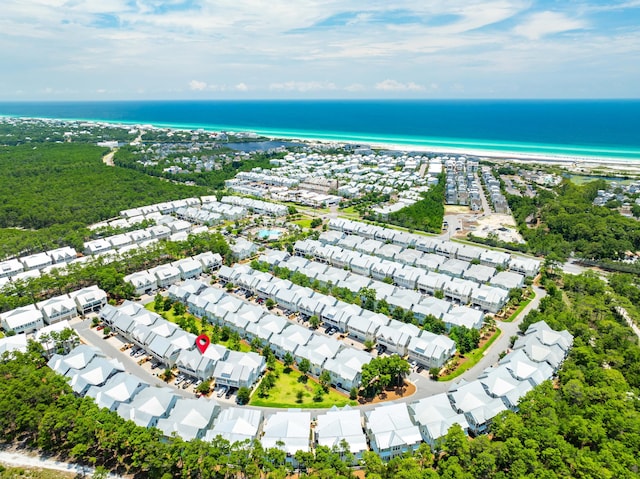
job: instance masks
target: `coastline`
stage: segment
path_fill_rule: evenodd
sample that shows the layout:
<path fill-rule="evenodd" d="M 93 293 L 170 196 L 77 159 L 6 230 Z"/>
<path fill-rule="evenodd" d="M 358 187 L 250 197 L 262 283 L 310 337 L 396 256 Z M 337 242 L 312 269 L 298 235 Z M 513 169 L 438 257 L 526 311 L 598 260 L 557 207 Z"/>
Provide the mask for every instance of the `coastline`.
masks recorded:
<path fill-rule="evenodd" d="M 287 140 L 292 141 L 365 145 L 375 149 L 397 151 L 474 156 L 484 160 L 506 161 L 511 160 L 526 163 L 538 163 L 568 166 L 572 171 L 587 172 L 594 170 L 609 170 L 613 173 L 626 172 L 633 175 L 640 174 L 640 151 L 626 149 L 614 150 L 604 147 L 598 149 L 571 145 L 538 144 L 450 138 L 386 137 L 346 132 L 287 130 L 276 130 L 246 126 L 168 123 L 149 121 L 109 120 L 94 118 L 65 118 L 22 116 L 0 114 L 0 118 L 10 119 L 72 122 L 84 122 L 117 126 L 136 127 L 140 129 L 152 128 L 191 131 L 252 133 L 270 140 Z M 617 153 L 616 157 L 598 153 Z"/>

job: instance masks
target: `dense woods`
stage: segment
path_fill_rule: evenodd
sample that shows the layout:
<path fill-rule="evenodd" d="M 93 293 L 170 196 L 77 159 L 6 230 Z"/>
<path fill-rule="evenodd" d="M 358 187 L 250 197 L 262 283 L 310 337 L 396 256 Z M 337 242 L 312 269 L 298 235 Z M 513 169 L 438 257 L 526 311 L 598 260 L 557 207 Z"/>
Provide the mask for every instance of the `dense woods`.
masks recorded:
<path fill-rule="evenodd" d="M 442 227 L 444 212 L 445 173 L 444 172 L 439 175 L 439 181 L 437 185 L 432 186 L 430 190 L 422 194 L 422 199 L 413 204 L 393 213 L 389 214 L 388 223 L 404 227 L 410 229 L 414 229 L 434 233 L 439 233 Z"/>
<path fill-rule="evenodd" d="M 5 146 L 0 147 L 0 257 L 45 250 L 68 244 L 82 250 L 82 244 L 89 234 L 86 225 L 117 216 L 120 211 L 127 208 L 204 194 L 209 190 L 159 180 L 134 171 L 106 166 L 101 161 L 102 155 L 109 150 L 86 144 L 66 144 L 44 143 L 35 145 Z"/>
<path fill-rule="evenodd" d="M 375 453 L 365 453 L 363 464 L 367 479 L 460 478 L 537 478 L 635 478 L 640 470 L 640 350 L 637 339 L 611 310 L 617 303 L 617 294 L 604 294 L 608 287 L 592 273 L 558 279 L 561 290 L 551 278 L 544 279 L 549 295 L 543 299 L 540 310 L 529 314 L 521 329 L 536 321 L 546 320 L 553 329 L 568 328 L 575 337 L 574 345 L 555 382 L 547 381 L 523 398 L 518 413 L 506 412 L 494 420 L 490 435 L 467 439 L 459 427 L 454 425 L 433 451 L 424 444 L 415 453 L 383 463 Z M 6 442 L 21 442 L 74 460 L 105 465 L 111 469 L 151 478 L 247 478 L 284 477 L 293 471 L 280 450 L 263 450 L 259 443 L 233 445 L 219 439 L 210 444 L 200 441 L 162 440 L 157 430 L 140 428 L 105 410 L 99 410 L 89 398 L 76 398 L 62 379 L 43 365 L 43 360 L 32 345 L 32 353 L 0 363 L 0 436 Z M 339 447 L 332 451 L 320 446 L 315 453 L 297 453 L 296 458 L 301 464 L 301 478 L 354 477 L 348 465 L 350 455 L 341 456 Z"/>
<path fill-rule="evenodd" d="M 603 206 L 596 206 L 592 204 L 598 189 L 606 189 L 606 184 L 602 179 L 581 185 L 577 185 L 568 180 L 564 180 L 561 186 L 552 191 L 539 188 L 537 196 L 532 198 L 507 195 L 509 205 L 517 222 L 521 233 L 527 242 L 531 251 L 537 254 L 552 255 L 552 258 L 564 259 L 573 251 L 577 257 L 588 259 L 622 259 L 627 251 L 640 251 L 640 231 L 637 220 L 621 216 L 617 211 Z"/>

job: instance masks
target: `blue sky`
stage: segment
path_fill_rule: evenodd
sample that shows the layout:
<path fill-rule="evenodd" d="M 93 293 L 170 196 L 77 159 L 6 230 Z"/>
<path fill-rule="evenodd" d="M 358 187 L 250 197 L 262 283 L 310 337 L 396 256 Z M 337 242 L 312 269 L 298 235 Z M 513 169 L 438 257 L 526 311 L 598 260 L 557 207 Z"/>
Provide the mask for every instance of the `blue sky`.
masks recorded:
<path fill-rule="evenodd" d="M 0 100 L 218 99 L 303 98 L 640 98 L 640 0 L 616 1 L 546 0 L 367 0 L 2 0 L 0 23 Z"/>

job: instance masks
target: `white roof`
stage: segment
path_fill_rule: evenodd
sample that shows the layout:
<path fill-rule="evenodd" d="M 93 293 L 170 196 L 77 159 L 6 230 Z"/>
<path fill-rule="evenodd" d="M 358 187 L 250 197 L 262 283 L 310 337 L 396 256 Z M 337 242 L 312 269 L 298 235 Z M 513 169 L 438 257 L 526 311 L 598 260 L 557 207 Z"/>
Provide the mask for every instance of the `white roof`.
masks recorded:
<path fill-rule="evenodd" d="M 215 421 L 214 427 L 206 433 L 205 440 L 212 441 L 215 437 L 220 436 L 224 439 L 232 443 L 255 439 L 260 425 L 262 421 L 262 411 L 258 410 L 234 407 L 230 407 L 222 410 L 222 411 Z"/>
<path fill-rule="evenodd" d="M 446 435 L 450 427 L 454 424 L 459 424 L 465 432 L 469 426 L 464 414 L 456 412 L 452 406 L 446 393 L 442 393 L 408 404 L 415 422 L 424 428 L 431 440 L 435 440 Z"/>
<path fill-rule="evenodd" d="M 335 408 L 323 414 L 318 414 L 315 430 L 318 444 L 329 448 L 340 447 L 343 440 L 349 444 L 349 449 L 352 454 L 358 454 L 368 449 L 366 438 L 362 428 L 361 417 L 360 412 L 347 406 L 342 410 Z"/>
<path fill-rule="evenodd" d="M 124 372 L 113 375 L 103 386 L 91 386 L 87 392 L 87 396 L 94 398 L 98 406 L 111 409 L 121 403 L 130 401 L 133 396 L 141 389 L 148 386 L 143 383 L 136 377 L 128 373 Z"/>
<path fill-rule="evenodd" d="M 220 411 L 220 407 L 217 402 L 203 398 L 198 399 L 182 398 L 178 398 L 168 417 L 159 419 L 156 427 L 162 431 L 165 436 L 170 436 L 175 433 L 179 437 L 186 441 L 201 437 L 204 431 L 209 428 L 213 421 Z"/>
<path fill-rule="evenodd" d="M 0 357 L 5 353 L 10 353 L 16 351 L 26 353 L 27 349 L 27 338 L 25 334 L 17 334 L 17 335 L 0 338 Z"/>
<path fill-rule="evenodd" d="M 265 421 L 264 428 L 264 434 L 261 441 L 264 448 L 278 448 L 283 450 L 290 455 L 294 455 L 298 451 L 308 452 L 310 448 L 309 442 L 311 417 L 309 411 L 279 411 L 272 415 Z"/>
<path fill-rule="evenodd" d="M 153 420 L 167 415 L 177 399 L 177 397 L 169 387 L 147 387 L 134 396 L 131 402 L 127 404 L 120 404 L 117 410 L 119 415 L 125 419 L 133 421 L 140 426 L 147 427 L 153 424 Z"/>
<path fill-rule="evenodd" d="M 422 442 L 422 437 L 418 427 L 411 422 L 406 403 L 399 403 L 380 406 L 370 411 L 365 412 L 366 422 L 367 428 L 370 432 L 379 450 L 384 450 L 396 447 L 411 446 Z"/>

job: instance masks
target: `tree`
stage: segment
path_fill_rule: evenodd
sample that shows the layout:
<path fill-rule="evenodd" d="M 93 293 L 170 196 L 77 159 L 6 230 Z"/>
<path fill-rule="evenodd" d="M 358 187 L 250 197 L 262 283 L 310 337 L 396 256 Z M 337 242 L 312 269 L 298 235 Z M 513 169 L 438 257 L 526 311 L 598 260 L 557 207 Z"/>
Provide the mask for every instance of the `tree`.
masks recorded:
<path fill-rule="evenodd" d="M 375 344 L 373 340 L 369 339 L 365 340 L 364 344 L 363 344 L 366 351 L 370 351 L 374 348 Z"/>
<path fill-rule="evenodd" d="M 358 396 L 358 388 L 354 386 L 350 390 L 350 396 L 349 394 L 350 400 L 356 400 Z"/>
<path fill-rule="evenodd" d="M 318 316 L 316 315 L 312 315 L 309 319 L 309 323 L 311 328 L 313 329 L 317 329 L 318 328 L 320 324 L 320 320 Z"/>
<path fill-rule="evenodd" d="M 174 375 L 171 369 L 167 368 L 161 373 L 160 378 L 162 379 L 166 382 L 169 382 L 174 376 Z"/>
<path fill-rule="evenodd" d="M 302 374 L 307 375 L 311 369 L 311 363 L 307 358 L 303 358 L 298 365 L 299 370 Z"/>
<path fill-rule="evenodd" d="M 204 395 L 208 395 L 210 391 L 211 387 L 211 380 L 204 380 L 196 389 L 197 392 L 200 393 Z"/>
<path fill-rule="evenodd" d="M 436 367 L 431 367 L 429 370 L 429 374 L 431 378 L 432 379 L 436 381 L 437 381 L 440 373 L 440 368 Z"/>
<path fill-rule="evenodd" d="M 329 371 L 327 370 L 323 370 L 320 375 L 318 379 L 321 386 L 324 391 L 328 391 L 331 383 L 331 375 Z"/>
<path fill-rule="evenodd" d="M 302 403 L 304 395 L 304 391 L 303 391 L 299 389 L 296 393 L 296 402 L 301 403 Z"/>
<path fill-rule="evenodd" d="M 272 298 L 268 298 L 265 302 L 265 306 L 270 310 L 274 308 L 276 304 L 276 303 Z"/>
<path fill-rule="evenodd" d="M 239 405 L 243 405 L 248 403 L 250 399 L 251 391 L 248 387 L 243 386 L 238 389 L 237 396 L 237 402 Z"/>
<path fill-rule="evenodd" d="M 290 369 L 293 364 L 295 361 L 294 357 L 293 356 L 290 352 L 287 352 L 284 357 L 283 359 L 283 363 L 285 367 L 285 368 Z"/>

